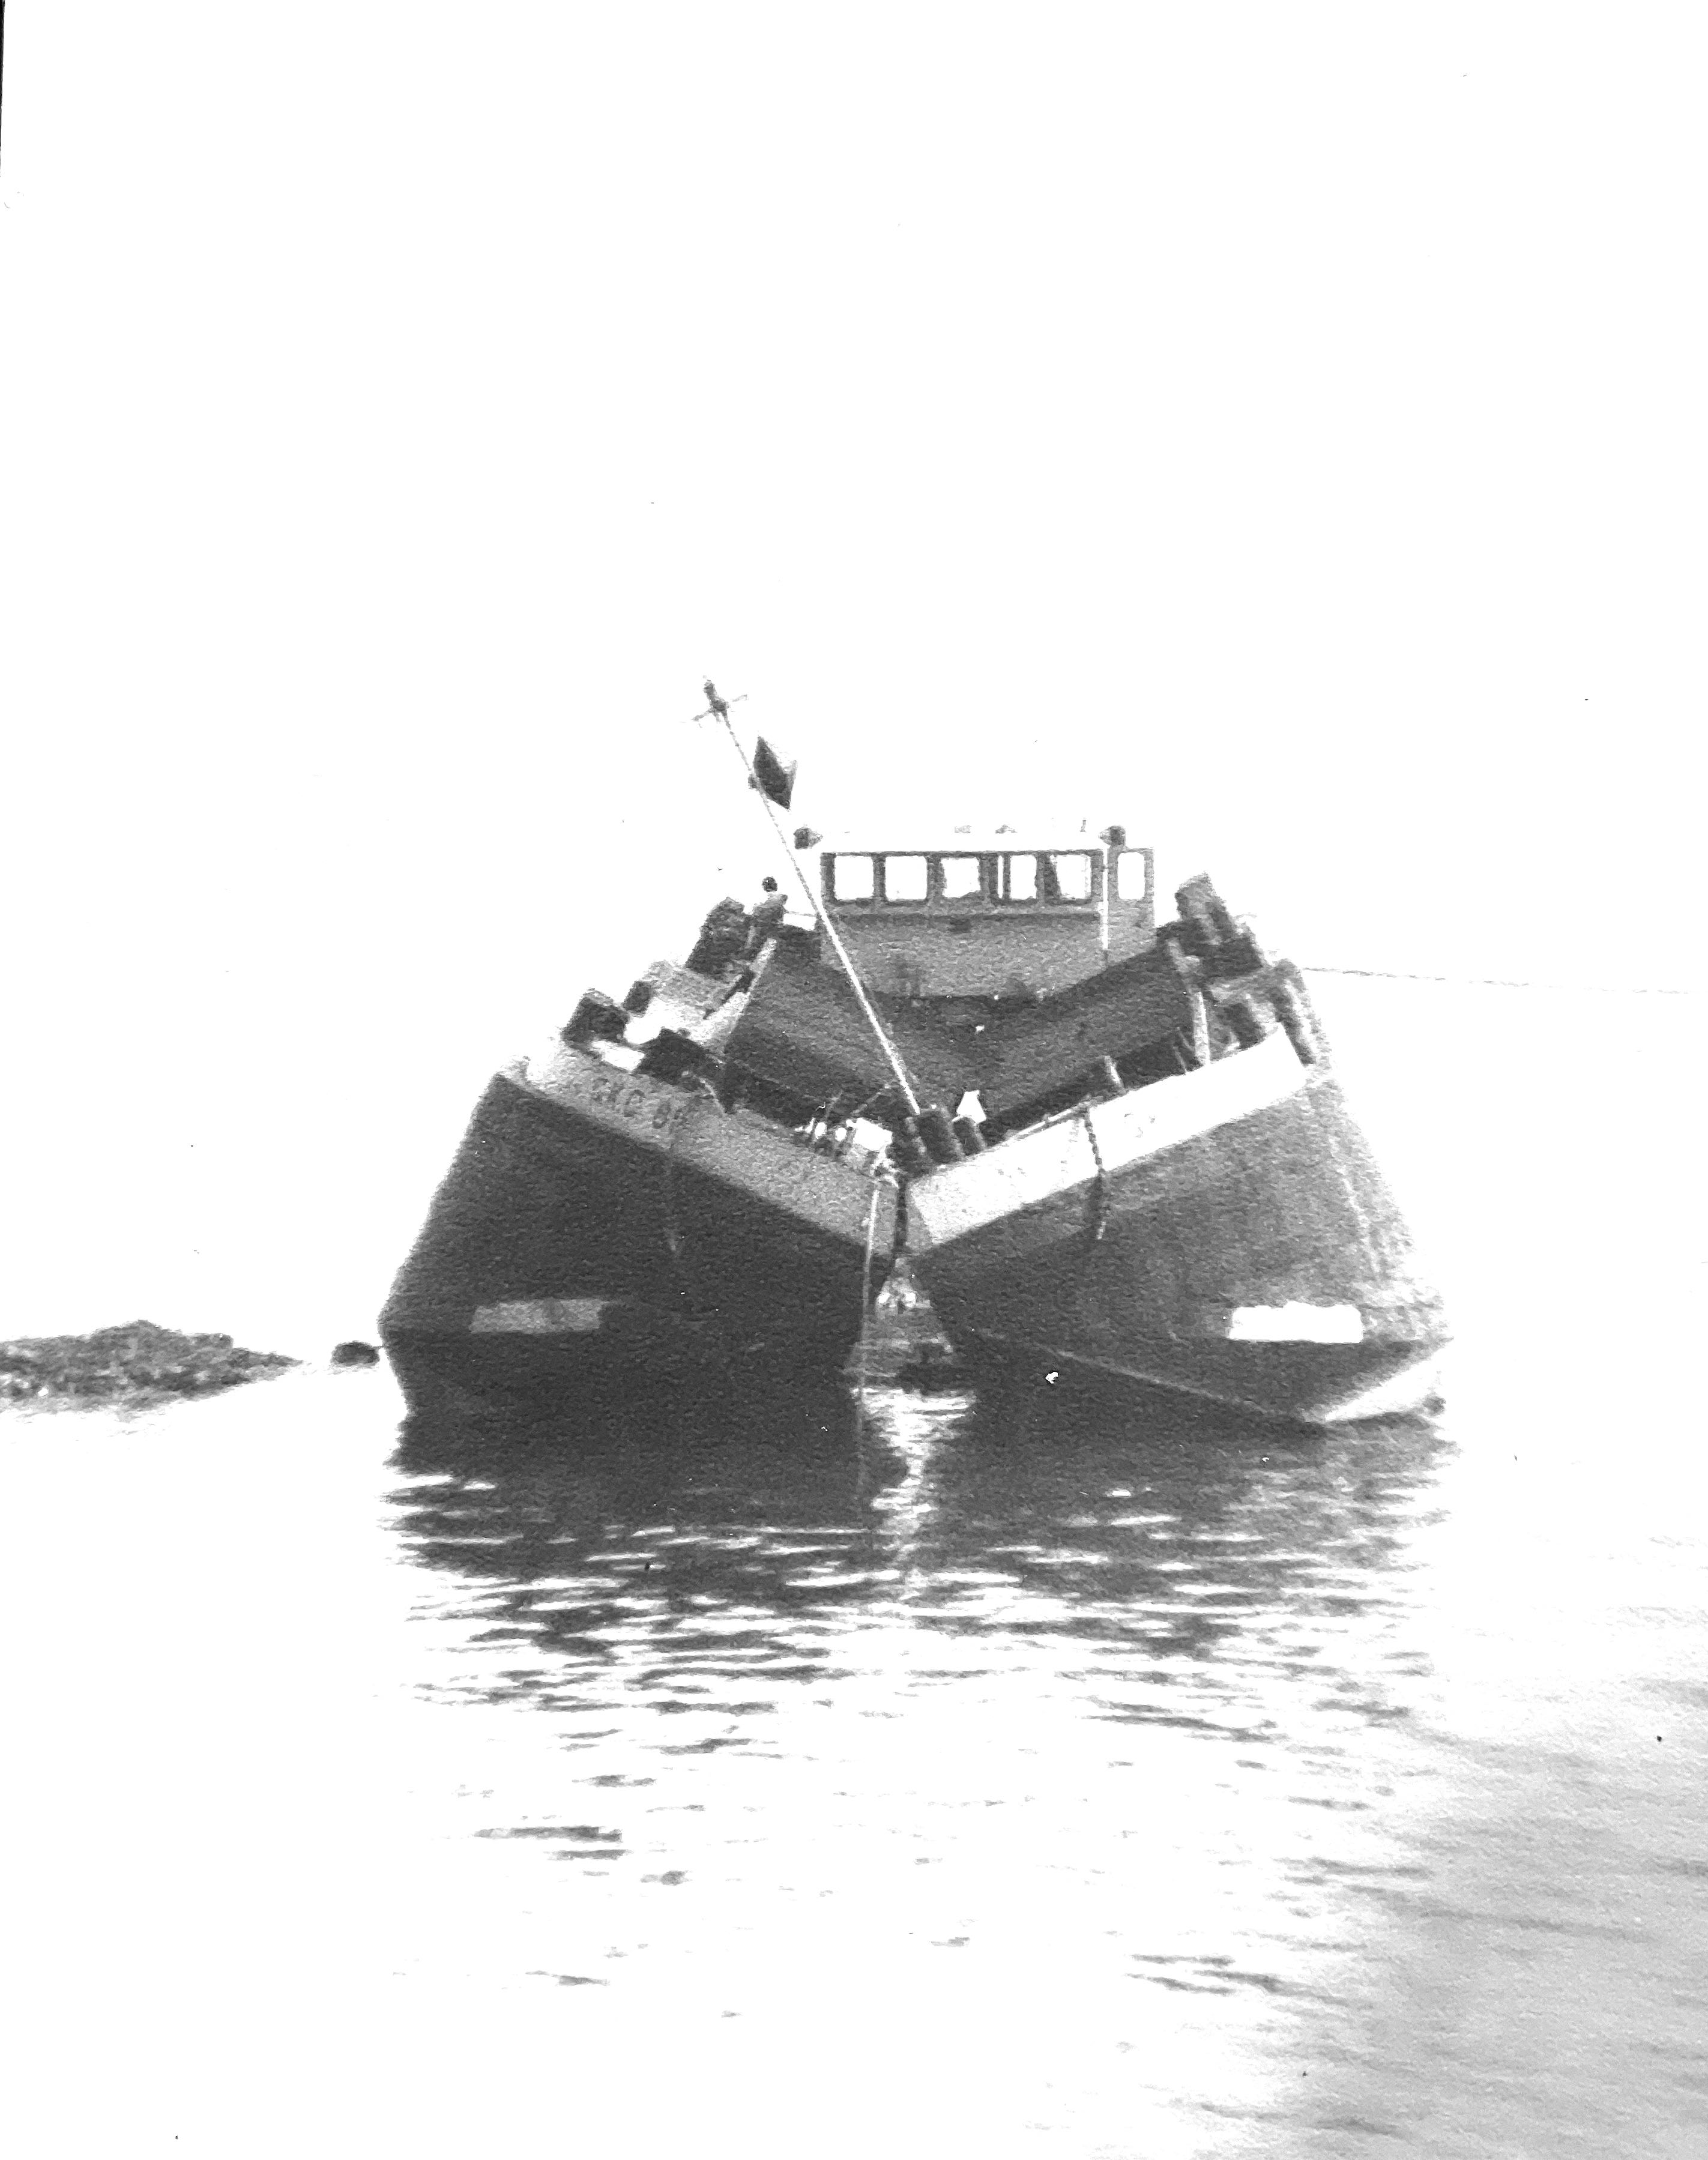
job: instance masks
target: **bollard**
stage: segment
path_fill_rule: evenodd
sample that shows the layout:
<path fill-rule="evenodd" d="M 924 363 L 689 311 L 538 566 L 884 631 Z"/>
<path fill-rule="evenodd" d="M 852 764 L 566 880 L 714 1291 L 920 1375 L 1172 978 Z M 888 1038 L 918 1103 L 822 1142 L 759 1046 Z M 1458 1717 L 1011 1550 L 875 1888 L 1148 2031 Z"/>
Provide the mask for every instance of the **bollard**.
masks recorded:
<path fill-rule="evenodd" d="M 964 1151 L 953 1126 L 947 1112 L 940 1106 L 932 1104 L 921 1109 L 916 1122 L 919 1135 L 932 1160 L 939 1164 L 948 1164 L 963 1159 Z"/>

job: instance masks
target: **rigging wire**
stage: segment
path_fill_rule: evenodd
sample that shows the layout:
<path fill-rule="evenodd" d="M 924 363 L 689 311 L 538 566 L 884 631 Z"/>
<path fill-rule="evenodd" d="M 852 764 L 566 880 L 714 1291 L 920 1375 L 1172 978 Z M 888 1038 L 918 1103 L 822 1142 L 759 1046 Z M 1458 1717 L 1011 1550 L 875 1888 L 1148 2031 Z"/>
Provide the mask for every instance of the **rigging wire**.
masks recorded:
<path fill-rule="evenodd" d="M 1300 971 L 1308 974 L 1387 980 L 1420 982 L 1464 987 L 1493 987 L 1608 994 L 1629 994 L 1682 996 L 1695 994 L 1690 986 L 1633 984 L 1602 984 L 1568 982 L 1468 977 L 1409 971 L 1332 966 L 1300 962 Z"/>

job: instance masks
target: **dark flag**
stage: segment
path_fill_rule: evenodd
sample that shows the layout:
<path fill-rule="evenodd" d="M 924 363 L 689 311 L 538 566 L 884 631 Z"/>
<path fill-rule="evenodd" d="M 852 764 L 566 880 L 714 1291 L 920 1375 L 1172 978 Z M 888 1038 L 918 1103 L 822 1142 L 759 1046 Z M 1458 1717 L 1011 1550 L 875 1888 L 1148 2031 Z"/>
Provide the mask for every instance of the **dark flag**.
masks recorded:
<path fill-rule="evenodd" d="M 758 738 L 753 761 L 754 785 L 780 808 L 787 809 L 791 804 L 797 766 L 792 761 L 786 766 L 763 736 Z"/>

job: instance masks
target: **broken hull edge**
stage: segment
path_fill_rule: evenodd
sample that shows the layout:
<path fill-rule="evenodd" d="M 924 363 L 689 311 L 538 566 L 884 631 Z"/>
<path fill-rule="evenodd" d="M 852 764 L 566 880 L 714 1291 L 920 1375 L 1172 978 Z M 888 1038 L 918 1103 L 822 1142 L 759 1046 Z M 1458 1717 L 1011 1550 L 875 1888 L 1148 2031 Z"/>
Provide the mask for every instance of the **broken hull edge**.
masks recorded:
<path fill-rule="evenodd" d="M 1177 1397 L 1185 1395 L 1279 1424 L 1322 1428 L 1426 1412 L 1441 1400 L 1441 1345 L 1201 1344 L 1163 1341 L 1137 1344 L 1119 1360 L 967 1329 L 955 1344 L 974 1375 L 1043 1383 L 1058 1370 Z"/>

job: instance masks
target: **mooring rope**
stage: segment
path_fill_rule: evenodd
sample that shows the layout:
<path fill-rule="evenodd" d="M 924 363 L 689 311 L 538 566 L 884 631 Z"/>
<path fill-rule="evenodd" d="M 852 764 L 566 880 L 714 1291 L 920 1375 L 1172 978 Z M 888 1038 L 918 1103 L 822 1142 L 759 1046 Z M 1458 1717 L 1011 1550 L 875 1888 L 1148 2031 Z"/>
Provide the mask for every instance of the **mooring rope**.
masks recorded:
<path fill-rule="evenodd" d="M 1080 1107 L 1095 1165 L 1093 1226 L 1091 1241 L 1093 1244 L 1103 1242 L 1108 1227 L 1107 1201 L 1107 1174 L 1092 1115 L 1091 1104 L 1084 1103 Z"/>
<path fill-rule="evenodd" d="M 711 1325 L 695 1292 L 686 1258 L 686 1238 L 679 1220 L 675 1174 L 678 1126 L 673 1119 L 667 1132 L 662 1153 L 663 1237 L 676 1290 L 690 1330 L 703 1335 Z"/>
<path fill-rule="evenodd" d="M 1689 987 L 1653 984 L 1601 984 L 1484 978 L 1299 963 L 1301 974 L 1412 982 L 1465 987 L 1491 987 L 1595 994 L 1644 994 L 1686 996 L 1695 994 Z"/>
<path fill-rule="evenodd" d="M 862 1271 L 860 1328 L 857 1352 L 857 1388 L 859 1411 L 863 1420 L 866 1411 L 867 1355 L 872 1309 L 871 1281 L 880 1192 L 876 1178 L 873 1179 Z"/>

